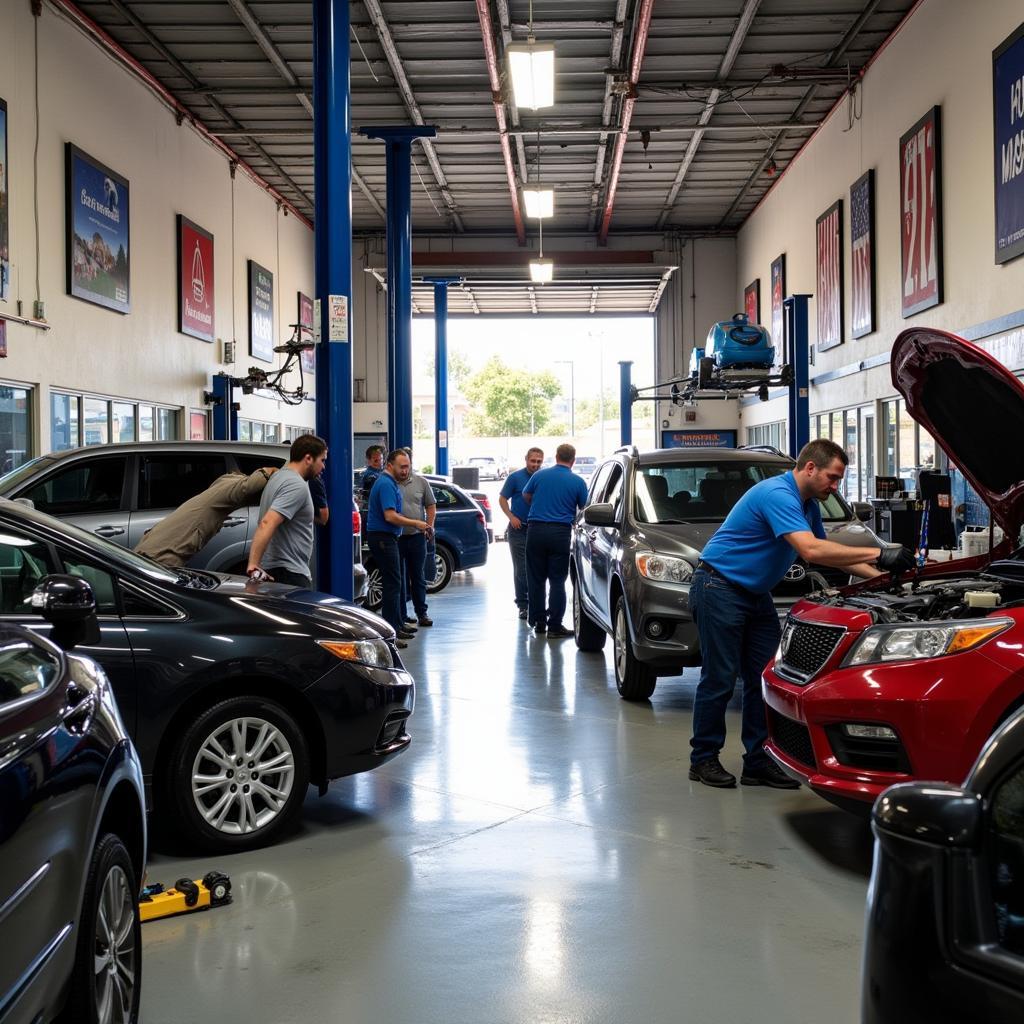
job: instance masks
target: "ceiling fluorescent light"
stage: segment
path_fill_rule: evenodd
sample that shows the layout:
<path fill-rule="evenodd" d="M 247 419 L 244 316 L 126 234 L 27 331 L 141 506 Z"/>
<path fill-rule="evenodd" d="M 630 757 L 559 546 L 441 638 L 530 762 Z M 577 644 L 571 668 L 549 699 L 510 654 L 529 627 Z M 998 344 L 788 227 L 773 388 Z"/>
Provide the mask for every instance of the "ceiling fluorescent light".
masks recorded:
<path fill-rule="evenodd" d="M 553 44 L 531 42 L 524 44 L 510 44 L 506 49 L 515 100 L 518 107 L 534 110 L 554 105 L 555 48 Z"/>
<path fill-rule="evenodd" d="M 532 260 L 529 265 L 531 280 L 536 283 L 547 283 L 553 281 L 553 261 L 545 259 Z"/>
<path fill-rule="evenodd" d="M 527 217 L 539 219 L 552 217 L 554 208 L 554 189 L 539 187 L 535 188 L 523 188 L 524 203 Z"/>

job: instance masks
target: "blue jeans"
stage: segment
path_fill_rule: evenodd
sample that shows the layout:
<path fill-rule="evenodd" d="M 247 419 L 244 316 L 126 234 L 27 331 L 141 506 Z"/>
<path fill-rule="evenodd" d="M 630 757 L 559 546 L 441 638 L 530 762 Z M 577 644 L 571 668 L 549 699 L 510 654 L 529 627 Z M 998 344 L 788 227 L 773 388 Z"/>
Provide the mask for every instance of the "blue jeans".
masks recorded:
<path fill-rule="evenodd" d="M 528 618 L 531 626 L 546 624 L 548 628 L 561 625 L 566 607 L 566 595 L 565 582 L 568 576 L 570 559 L 571 525 L 553 522 L 533 521 L 528 524 L 526 552 L 528 583 Z"/>
<path fill-rule="evenodd" d="M 380 614 L 396 631 L 402 628 L 403 622 L 400 604 L 401 596 L 401 563 L 399 551 L 398 537 L 391 533 L 374 531 L 365 533 L 366 539 L 372 556 L 381 576 L 382 590 L 382 602 Z"/>
<path fill-rule="evenodd" d="M 780 639 L 779 619 L 770 594 L 756 595 L 733 584 L 717 573 L 698 568 L 691 581 L 689 599 L 700 639 L 702 658 L 701 675 L 694 704 L 691 761 L 694 765 L 718 755 L 724 744 L 726 735 L 725 713 L 739 676 L 742 680 L 742 740 L 745 751 L 744 764 L 747 769 L 758 770 L 768 763 L 763 747 L 767 734 L 766 717 L 762 691 L 762 673 L 776 650 Z"/>
<path fill-rule="evenodd" d="M 399 538 L 399 552 L 401 557 L 402 585 L 402 595 L 400 601 L 402 615 L 405 616 L 409 596 L 411 596 L 417 617 L 424 617 L 427 613 L 426 591 L 424 573 L 427 545 L 425 535 L 420 531 L 415 534 L 403 535 Z"/>
<path fill-rule="evenodd" d="M 525 523 L 518 530 L 509 526 L 506 532 L 506 537 L 512 557 L 514 576 L 515 602 L 520 609 L 528 608 L 527 549 L 527 537 L 528 531 Z"/>

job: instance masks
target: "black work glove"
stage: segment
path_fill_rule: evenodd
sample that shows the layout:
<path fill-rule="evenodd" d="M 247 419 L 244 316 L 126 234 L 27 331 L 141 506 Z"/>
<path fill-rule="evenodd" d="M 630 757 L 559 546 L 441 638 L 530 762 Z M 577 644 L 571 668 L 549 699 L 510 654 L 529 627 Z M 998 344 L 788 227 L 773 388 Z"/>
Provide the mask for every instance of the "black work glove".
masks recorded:
<path fill-rule="evenodd" d="M 916 560 L 913 552 L 904 546 L 883 547 L 875 564 L 880 571 L 887 572 L 901 573 L 915 568 Z"/>

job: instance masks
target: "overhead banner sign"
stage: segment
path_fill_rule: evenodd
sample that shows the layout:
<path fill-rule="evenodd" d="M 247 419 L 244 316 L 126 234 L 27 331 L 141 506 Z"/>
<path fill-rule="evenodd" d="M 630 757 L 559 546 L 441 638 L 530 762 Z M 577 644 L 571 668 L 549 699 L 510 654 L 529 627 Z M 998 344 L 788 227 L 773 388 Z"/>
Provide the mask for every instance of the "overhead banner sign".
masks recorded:
<path fill-rule="evenodd" d="M 214 305 L 214 236 L 179 213 L 177 220 L 178 252 L 178 281 L 179 317 L 178 330 L 182 333 L 210 343 L 215 340 Z"/>
<path fill-rule="evenodd" d="M 994 166 L 995 196 L 995 263 L 1004 263 L 1024 253 L 1024 24 L 993 51 Z"/>
<path fill-rule="evenodd" d="M 250 329 L 249 330 L 249 350 L 252 357 L 268 362 L 273 362 L 274 336 L 273 274 L 252 260 L 248 260 L 248 268 Z"/>
<path fill-rule="evenodd" d="M 737 431 L 733 430 L 694 430 L 671 431 L 663 430 L 661 448 L 683 448 L 687 449 L 704 448 L 736 448 Z"/>

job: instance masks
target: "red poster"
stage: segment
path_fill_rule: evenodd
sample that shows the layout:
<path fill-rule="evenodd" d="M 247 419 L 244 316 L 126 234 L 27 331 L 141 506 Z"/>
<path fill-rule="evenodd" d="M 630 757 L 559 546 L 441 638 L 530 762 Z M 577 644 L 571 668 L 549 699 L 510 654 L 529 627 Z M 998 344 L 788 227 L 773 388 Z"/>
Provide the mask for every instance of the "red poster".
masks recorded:
<path fill-rule="evenodd" d="M 208 418 L 206 412 L 195 411 L 190 412 L 190 440 L 194 441 L 201 440 L 208 440 L 207 433 Z"/>
<path fill-rule="evenodd" d="M 901 281 L 902 315 L 908 317 L 942 302 L 941 178 L 940 127 L 940 109 L 937 105 L 900 138 Z"/>
<path fill-rule="evenodd" d="M 214 306 L 214 237 L 179 213 L 178 218 L 178 264 L 179 332 L 209 342 L 215 341 Z"/>
<path fill-rule="evenodd" d="M 313 342 L 313 332 L 314 306 L 311 298 L 299 292 L 298 297 L 298 323 L 304 329 L 301 333 L 301 342 L 306 343 Z M 302 370 L 312 374 L 315 370 L 315 349 L 303 349 L 300 355 Z"/>
<path fill-rule="evenodd" d="M 760 324 L 760 279 L 758 278 L 746 287 L 744 293 L 744 311 L 750 324 Z"/>
<path fill-rule="evenodd" d="M 816 287 L 817 347 L 820 352 L 843 343 L 843 280 L 842 257 L 842 200 L 838 200 L 816 221 Z"/>

